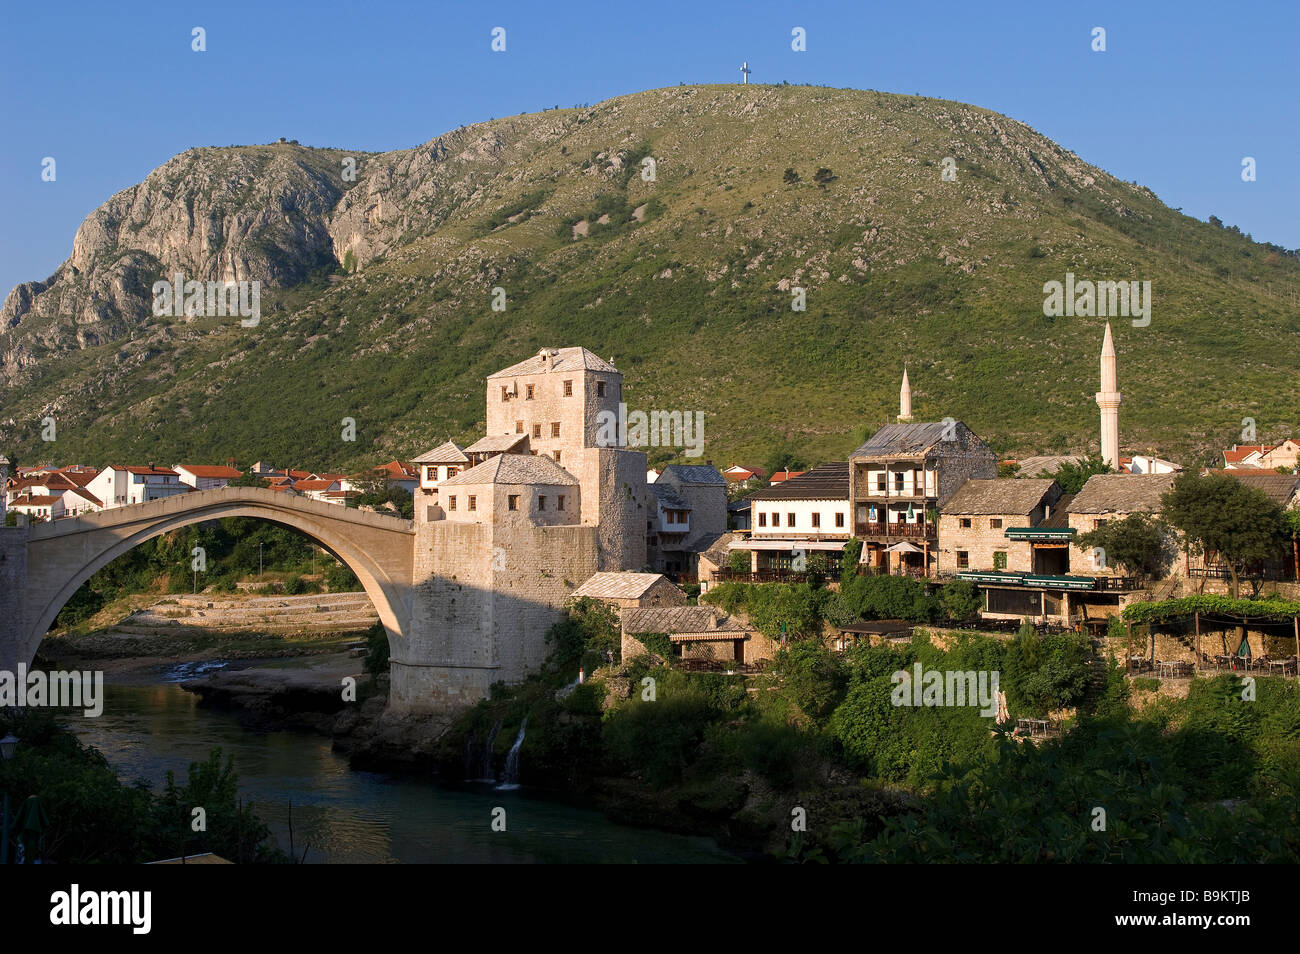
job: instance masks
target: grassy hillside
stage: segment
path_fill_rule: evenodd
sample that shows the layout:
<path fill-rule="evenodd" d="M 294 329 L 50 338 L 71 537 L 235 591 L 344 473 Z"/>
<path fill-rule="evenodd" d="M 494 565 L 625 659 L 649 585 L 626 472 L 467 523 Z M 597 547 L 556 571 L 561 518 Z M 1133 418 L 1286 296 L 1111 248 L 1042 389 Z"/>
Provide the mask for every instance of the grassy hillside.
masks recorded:
<path fill-rule="evenodd" d="M 483 427 L 485 375 L 547 346 L 585 345 L 622 369 L 631 408 L 706 411 L 705 458 L 762 462 L 784 447 L 810 462 L 842 456 L 896 411 L 899 377 L 908 364 L 918 419 L 961 418 L 1002 453 L 1083 451 L 1097 447 L 1097 361 L 1104 319 L 1043 317 L 1043 282 L 1065 278 L 1152 281 L 1154 305 L 1149 327 L 1113 322 L 1120 367 L 1122 448 L 1196 462 L 1240 436 L 1242 417 L 1255 417 L 1261 439 L 1287 434 L 1300 422 L 1300 392 L 1293 385 L 1300 348 L 1300 261 L 1165 207 L 1149 190 L 1114 179 L 1013 120 L 966 104 L 864 91 L 750 85 L 671 88 L 622 97 L 587 109 L 550 111 L 471 126 L 418 149 L 369 157 L 347 203 L 371 203 L 365 233 L 336 231 L 337 268 L 291 288 L 263 292 L 263 322 L 253 330 L 228 319 L 158 320 L 142 304 L 140 326 L 115 342 L 50 348 L 0 395 L 0 447 L 22 460 L 271 460 L 332 468 L 413 455 L 446 438 L 472 440 Z M 56 447 L 41 443 L 39 420 L 51 412 L 60 423 Z M 38 325 L 32 318 L 0 336 L 1 349 Z M 807 288 L 807 311 L 791 311 L 792 286 Z M 507 311 L 491 311 L 491 288 L 506 289 Z M 340 440 L 342 418 L 357 421 L 357 442 Z M 957 181 L 942 181 L 942 159 L 956 159 Z M 643 156 L 655 159 L 655 181 L 641 178 Z"/>

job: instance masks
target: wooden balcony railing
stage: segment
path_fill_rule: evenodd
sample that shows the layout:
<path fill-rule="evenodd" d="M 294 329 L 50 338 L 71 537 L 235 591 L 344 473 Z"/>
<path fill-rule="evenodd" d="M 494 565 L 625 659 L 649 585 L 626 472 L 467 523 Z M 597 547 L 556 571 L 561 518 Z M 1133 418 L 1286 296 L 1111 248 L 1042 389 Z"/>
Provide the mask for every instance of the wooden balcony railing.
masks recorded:
<path fill-rule="evenodd" d="M 871 536 L 881 536 L 911 538 L 933 537 L 936 533 L 936 525 L 932 523 L 913 523 L 856 522 L 855 527 L 855 532 L 858 537 Z"/>
<path fill-rule="evenodd" d="M 752 572 L 735 570 L 724 568 L 714 572 L 713 577 L 713 582 L 733 582 L 756 583 L 785 582 L 792 583 L 805 582 L 807 578 L 807 572 L 782 569 L 769 569 Z"/>

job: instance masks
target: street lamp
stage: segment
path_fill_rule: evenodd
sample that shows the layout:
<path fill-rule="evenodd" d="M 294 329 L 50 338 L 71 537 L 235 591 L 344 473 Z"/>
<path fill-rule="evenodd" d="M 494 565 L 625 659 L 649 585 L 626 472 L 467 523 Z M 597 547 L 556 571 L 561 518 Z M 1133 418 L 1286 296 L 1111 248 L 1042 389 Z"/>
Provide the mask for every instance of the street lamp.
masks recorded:
<path fill-rule="evenodd" d="M 3 739 L 0 739 L 0 759 L 7 761 L 13 757 L 20 738 L 9 732 Z"/>

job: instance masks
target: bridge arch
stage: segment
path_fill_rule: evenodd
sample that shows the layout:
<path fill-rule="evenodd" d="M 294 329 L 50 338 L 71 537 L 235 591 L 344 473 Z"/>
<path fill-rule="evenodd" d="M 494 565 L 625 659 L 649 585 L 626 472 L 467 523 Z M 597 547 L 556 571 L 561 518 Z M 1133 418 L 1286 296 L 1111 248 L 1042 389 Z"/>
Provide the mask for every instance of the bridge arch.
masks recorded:
<path fill-rule="evenodd" d="M 331 552 L 356 575 L 393 643 L 409 633 L 411 572 L 414 530 L 411 522 L 257 488 L 242 487 L 197 492 L 32 526 L 28 540 L 25 633 L 18 655 L 29 663 L 61 608 L 94 573 L 140 544 L 170 531 L 204 521 L 226 517 L 249 517 L 276 523 L 301 532 Z"/>

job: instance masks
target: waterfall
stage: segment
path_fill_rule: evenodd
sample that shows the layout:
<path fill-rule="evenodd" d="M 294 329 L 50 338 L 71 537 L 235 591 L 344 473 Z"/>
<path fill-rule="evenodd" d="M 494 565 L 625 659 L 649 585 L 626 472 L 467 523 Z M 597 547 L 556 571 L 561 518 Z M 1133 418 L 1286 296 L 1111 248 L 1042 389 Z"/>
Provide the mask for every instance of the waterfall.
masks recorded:
<path fill-rule="evenodd" d="M 507 758 L 504 777 L 501 784 L 497 786 L 497 790 L 515 790 L 520 787 L 518 782 L 520 750 L 524 740 L 527 721 L 527 716 L 522 722 L 517 736 Z"/>

